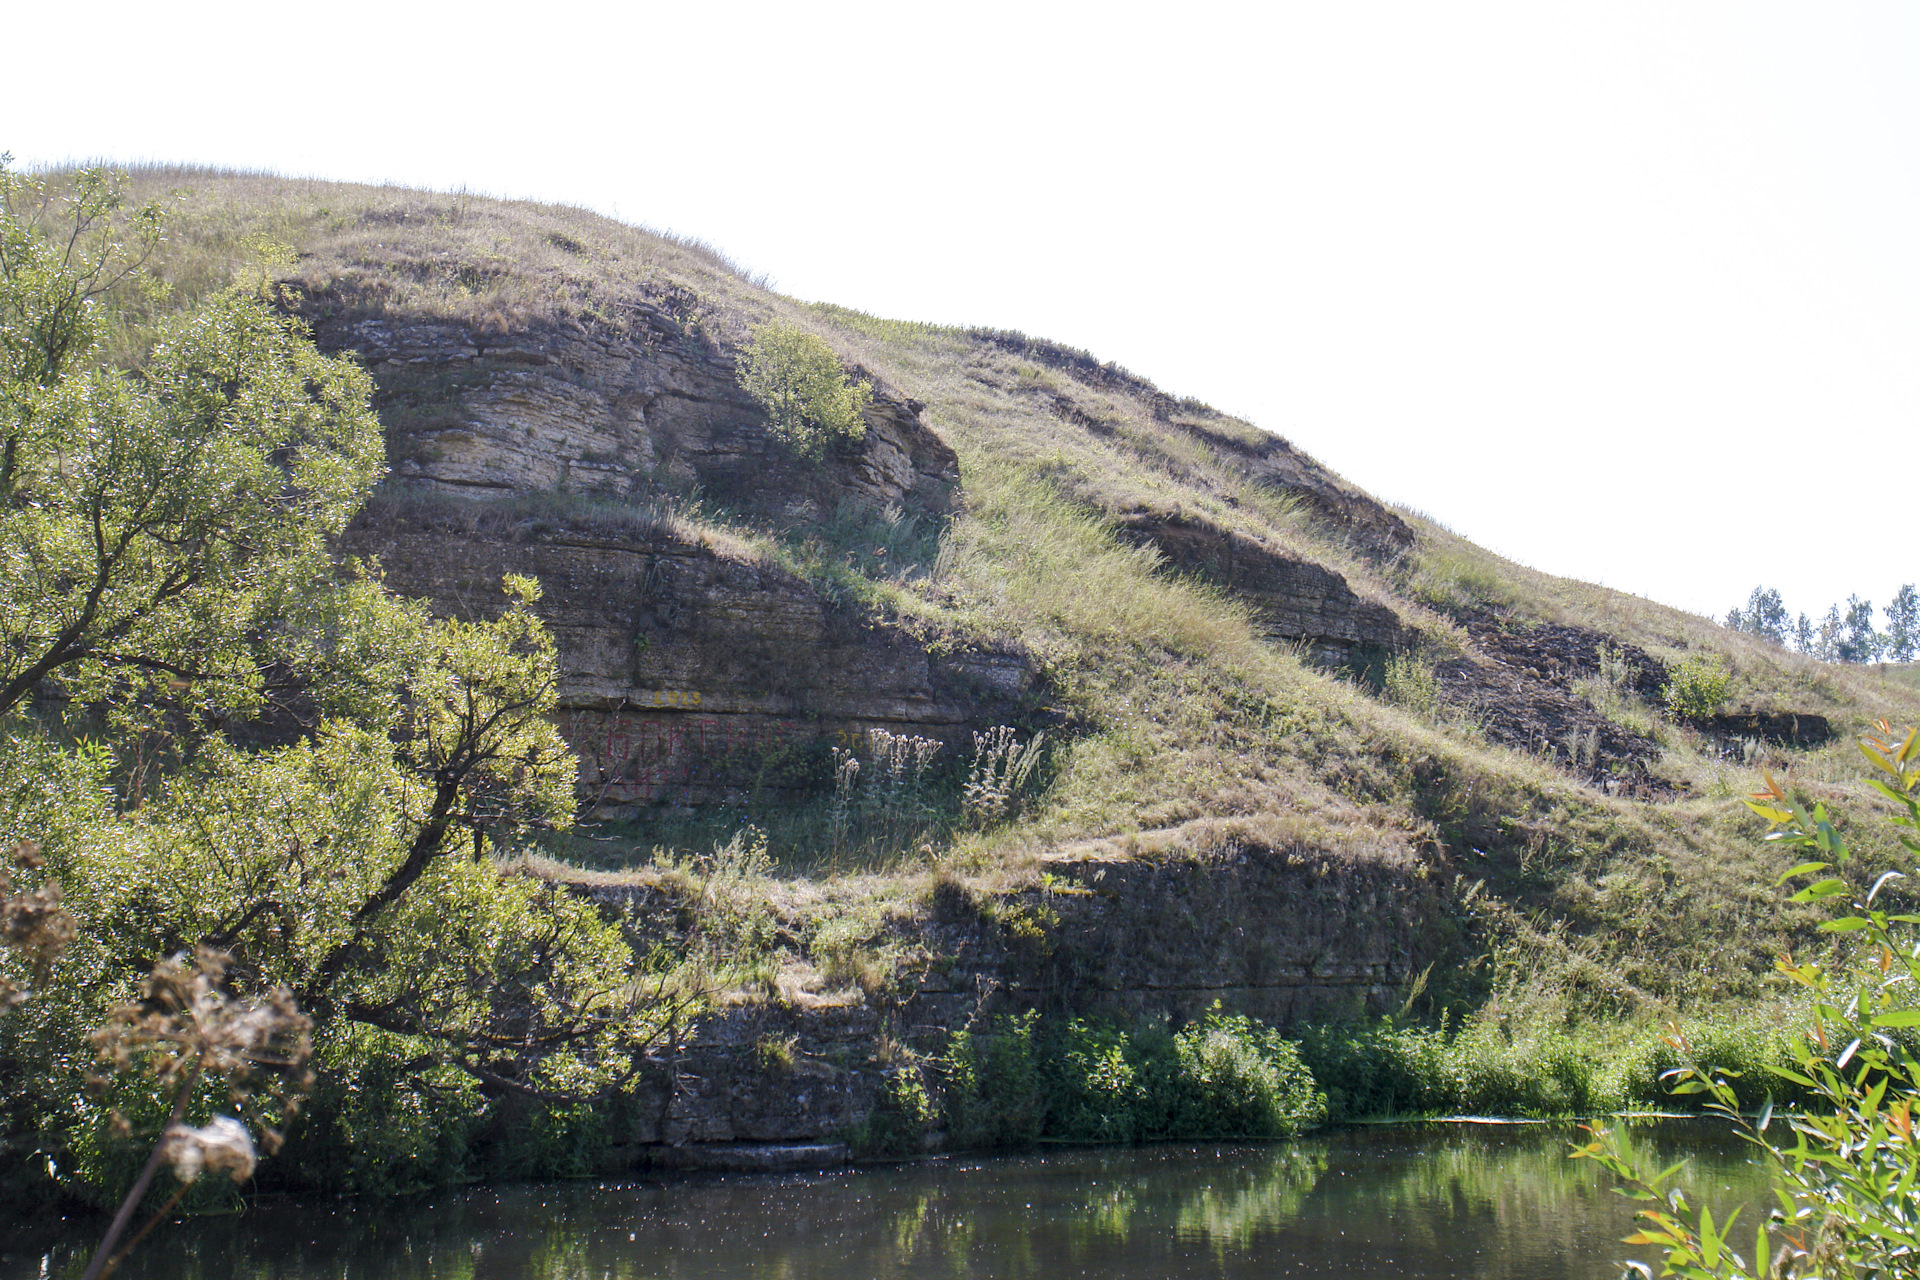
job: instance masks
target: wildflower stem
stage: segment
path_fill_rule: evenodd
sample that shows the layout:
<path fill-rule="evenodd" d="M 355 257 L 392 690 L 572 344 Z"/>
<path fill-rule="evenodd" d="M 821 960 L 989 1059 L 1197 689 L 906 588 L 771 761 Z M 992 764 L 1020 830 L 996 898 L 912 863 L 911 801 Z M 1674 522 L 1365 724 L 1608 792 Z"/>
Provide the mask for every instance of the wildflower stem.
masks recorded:
<path fill-rule="evenodd" d="M 164 1157 L 165 1142 L 157 1142 L 140 1174 L 119 1208 L 112 1223 L 80 1280 L 102 1280 L 111 1265 L 119 1260 L 114 1251 L 114 1245 L 130 1223 Z M 197 1058 L 176 1095 L 164 1132 L 182 1121 L 188 1100 L 196 1086 L 201 1074 L 202 1061 Z"/>

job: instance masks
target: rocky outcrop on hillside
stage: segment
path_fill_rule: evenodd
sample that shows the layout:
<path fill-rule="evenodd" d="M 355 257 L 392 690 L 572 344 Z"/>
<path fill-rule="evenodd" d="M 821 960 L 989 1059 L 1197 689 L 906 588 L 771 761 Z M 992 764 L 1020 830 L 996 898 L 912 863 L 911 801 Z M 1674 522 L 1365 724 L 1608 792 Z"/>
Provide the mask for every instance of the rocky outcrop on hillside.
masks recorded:
<path fill-rule="evenodd" d="M 1358 647 L 1399 648 L 1407 633 L 1391 608 L 1359 597 L 1339 573 L 1315 563 L 1287 556 L 1199 518 L 1134 512 L 1119 519 L 1118 526 L 1124 536 L 1155 546 L 1173 571 L 1197 575 L 1219 585 L 1251 604 L 1269 639 L 1306 645 L 1313 659 L 1328 665 L 1350 660 Z"/>
<path fill-rule="evenodd" d="M 1491 741 L 1547 757 L 1588 783 L 1612 792 L 1662 798 L 1672 795 L 1671 785 L 1650 775 L 1649 767 L 1661 757 L 1659 743 L 1608 718 L 1574 687 L 1579 680 L 1611 682 L 1622 696 L 1657 701 L 1668 678 L 1665 665 L 1644 650 L 1592 629 L 1560 624 L 1514 625 L 1492 616 L 1467 620 L 1466 629 L 1477 651 L 1436 665 L 1441 698 L 1469 713 Z"/>
<path fill-rule="evenodd" d="M 935 883 L 925 912 L 881 921 L 872 940 L 907 958 L 897 978 L 876 989 L 782 980 L 780 994 L 733 1006 L 708 1019 L 660 1060 L 636 1096 L 634 1127 L 620 1136 L 623 1160 L 661 1161 L 663 1148 L 697 1148 L 705 1144 L 806 1142 L 845 1135 L 867 1118 L 879 1099 L 888 1064 L 877 1056 L 883 1038 L 931 1055 L 945 1051 L 957 1031 L 990 1026 L 995 1015 L 1029 1010 L 1180 1027 L 1202 1018 L 1215 1003 L 1283 1027 L 1399 1007 L 1417 974 L 1459 946 L 1461 925 L 1446 907 L 1446 879 L 1404 855 L 1340 857 L 1231 842 L 1205 855 L 1132 856 L 1106 842 L 1049 856 L 1041 887 L 996 894 L 949 879 Z M 661 881 L 577 886 L 578 891 L 618 909 L 642 945 L 673 938 L 685 929 L 686 896 Z M 777 910 L 780 938 L 798 939 L 808 927 L 791 909 Z M 783 1047 L 770 1062 L 766 1044 Z"/>
<path fill-rule="evenodd" d="M 1343 533 L 1364 553 L 1388 559 L 1411 548 L 1416 538 L 1411 527 L 1372 497 L 1349 485 L 1283 439 L 1226 416 L 1198 401 L 1171 397 L 1150 382 L 1110 362 L 1101 362 L 1085 351 L 1007 331 L 976 329 L 969 335 L 1004 352 L 1066 374 L 1086 387 L 1121 393 L 1145 407 L 1157 423 L 1205 442 L 1251 482 L 1295 496 L 1321 519 Z M 1054 412 L 1099 434 L 1106 433 L 1098 420 L 1087 415 L 1065 397 L 1055 397 Z"/>
<path fill-rule="evenodd" d="M 959 477 L 956 454 L 920 421 L 921 406 L 857 369 L 874 389 L 863 441 L 818 461 L 795 460 L 768 436 L 764 411 L 736 383 L 736 351 L 691 321 L 684 299 L 636 300 L 625 306 L 619 326 L 566 320 L 520 329 L 385 314 L 371 297 L 337 285 L 308 292 L 301 308 L 323 350 L 353 352 L 376 381 L 375 405 L 389 434 L 389 458 L 402 485 L 421 490 L 487 495 L 540 490 L 599 493 L 621 498 L 698 490 L 711 502 L 781 520 L 829 517 L 845 502 L 939 513 L 950 509 Z"/>
<path fill-rule="evenodd" d="M 449 615 L 490 614 L 504 605 L 500 579 L 510 573 L 536 577 L 544 587 L 540 609 L 559 650 L 561 729 L 581 760 L 581 797 L 605 817 L 656 804 L 737 803 L 755 794 L 770 800 L 803 794 L 828 782 L 830 745 L 856 747 L 876 728 L 964 747 L 975 729 L 1026 718 L 1035 694 L 1035 669 L 1020 651 L 953 643 L 936 652 L 900 627 L 837 607 L 808 584 L 772 566 L 686 540 L 669 529 L 556 529 L 534 537 L 461 525 L 401 508 L 359 522 L 342 547 L 349 554 L 378 557 L 393 587 Z"/>
<path fill-rule="evenodd" d="M 1810 749 L 1824 746 L 1837 735 L 1828 717 L 1808 712 L 1755 710 L 1743 708 L 1700 718 L 1691 722 L 1698 730 L 1729 745 L 1746 739 L 1799 749 Z"/>

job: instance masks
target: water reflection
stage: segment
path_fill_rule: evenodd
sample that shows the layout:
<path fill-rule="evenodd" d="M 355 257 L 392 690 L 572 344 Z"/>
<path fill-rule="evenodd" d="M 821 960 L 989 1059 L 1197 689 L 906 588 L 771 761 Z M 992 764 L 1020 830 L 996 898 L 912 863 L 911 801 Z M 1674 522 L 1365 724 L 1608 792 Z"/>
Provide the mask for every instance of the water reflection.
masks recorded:
<path fill-rule="evenodd" d="M 939 1277 L 1452 1277 L 1593 1280 L 1616 1275 L 1631 1208 L 1606 1190 L 1604 1172 L 1564 1157 L 1572 1131 L 1550 1126 L 1418 1126 L 1340 1131 L 1281 1146 L 1173 1146 L 941 1161 L 805 1177 L 730 1175 L 610 1184 L 542 1184 L 473 1190 L 395 1206 L 344 1201 L 263 1207 L 237 1218 L 197 1222 L 161 1232 L 122 1274 L 141 1280 L 426 1280 L 698 1280 L 823 1277 L 845 1280 Z M 1692 1154 L 1691 1186 L 1723 1205 L 1762 1203 L 1765 1188 L 1737 1145 L 1701 1123 L 1671 1123 L 1635 1129 L 1632 1140 L 1662 1166 Z M 77 1276 L 85 1261 L 82 1240 L 64 1244 L 0 1244 L 0 1280 Z"/>

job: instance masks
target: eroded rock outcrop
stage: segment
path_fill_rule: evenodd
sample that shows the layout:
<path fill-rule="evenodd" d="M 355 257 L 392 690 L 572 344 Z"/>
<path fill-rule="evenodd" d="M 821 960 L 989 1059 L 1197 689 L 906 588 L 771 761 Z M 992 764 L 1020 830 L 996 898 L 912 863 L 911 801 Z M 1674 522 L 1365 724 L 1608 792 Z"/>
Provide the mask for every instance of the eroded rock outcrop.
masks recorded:
<path fill-rule="evenodd" d="M 866 1119 L 880 1097 L 887 1064 L 878 1056 L 883 1035 L 920 1053 L 941 1054 L 960 1030 L 989 1027 L 995 1015 L 1031 1009 L 1179 1028 L 1203 1017 L 1214 1004 L 1282 1026 L 1398 1007 L 1418 974 L 1460 947 L 1462 926 L 1447 908 L 1447 879 L 1402 850 L 1354 856 L 1229 841 L 1207 853 L 1135 856 L 1109 841 L 1051 855 L 1042 886 L 998 893 L 948 880 L 936 883 L 925 911 L 883 920 L 873 940 L 908 958 L 897 979 L 878 991 L 793 992 L 723 1009 L 659 1059 L 636 1095 L 635 1124 L 621 1138 L 625 1159 L 659 1159 L 649 1148 L 712 1144 L 805 1142 L 844 1135 Z M 643 943 L 672 938 L 685 928 L 685 895 L 655 883 L 580 885 L 578 891 L 617 907 Z M 777 911 L 780 937 L 797 938 L 808 926 L 792 911 Z M 763 1048 L 780 1045 L 774 1062 Z"/>
<path fill-rule="evenodd" d="M 1086 386 L 1119 392 L 1142 404 L 1159 424 L 1205 442 L 1231 467 L 1251 481 L 1295 496 L 1321 519 L 1344 533 L 1363 553 L 1388 559 L 1411 548 L 1416 538 L 1411 527 L 1375 499 L 1347 483 L 1282 438 L 1233 419 L 1197 401 L 1172 397 L 1142 378 L 1110 362 L 1101 362 L 1085 351 L 1007 331 L 976 329 L 969 335 L 1010 354 L 1059 371 Z M 1055 397 L 1051 408 L 1059 416 L 1102 434 L 1102 423 L 1081 411 L 1068 397 Z"/>
<path fill-rule="evenodd" d="M 458 526 L 402 508 L 358 523 L 342 550 L 381 559 L 393 587 L 453 616 L 493 613 L 505 604 L 499 583 L 508 573 L 532 576 L 543 584 L 541 611 L 561 655 L 561 729 L 580 758 L 582 798 L 607 817 L 655 804 L 736 803 L 755 793 L 770 799 L 805 792 L 826 782 L 828 745 L 855 745 L 876 728 L 964 746 L 974 729 L 1025 717 L 1035 692 L 1035 670 L 1022 652 L 955 643 L 936 652 L 898 627 L 836 606 L 802 580 L 770 565 L 684 539 L 671 530 L 554 529 L 532 539 Z"/>
<path fill-rule="evenodd" d="M 1644 650 L 1592 629 L 1562 624 L 1510 625 L 1494 617 L 1470 619 L 1465 625 L 1477 651 L 1436 665 L 1440 694 L 1446 701 L 1469 711 L 1490 741 L 1547 757 L 1589 783 L 1614 792 L 1660 798 L 1672 796 L 1674 787 L 1648 772 L 1662 754 L 1658 742 L 1607 717 L 1574 687 L 1576 681 L 1606 679 L 1616 684 L 1621 694 L 1647 701 L 1657 700 L 1667 680 L 1666 666 Z"/>
<path fill-rule="evenodd" d="M 396 478 L 410 488 L 483 495 L 542 490 L 602 493 L 622 498 L 696 489 L 721 505 L 784 519 L 819 518 L 849 501 L 882 508 L 893 504 L 936 513 L 950 509 L 958 479 L 957 457 L 921 420 L 920 406 L 856 369 L 875 389 L 863 441 L 813 462 L 793 458 L 768 435 L 764 410 L 736 383 L 736 351 L 686 318 L 672 300 L 631 302 L 617 325 L 587 325 L 573 319 L 497 333 L 483 324 L 388 316 L 367 299 L 339 287 L 313 291 L 302 306 L 324 350 L 352 352 L 372 374 Z"/>

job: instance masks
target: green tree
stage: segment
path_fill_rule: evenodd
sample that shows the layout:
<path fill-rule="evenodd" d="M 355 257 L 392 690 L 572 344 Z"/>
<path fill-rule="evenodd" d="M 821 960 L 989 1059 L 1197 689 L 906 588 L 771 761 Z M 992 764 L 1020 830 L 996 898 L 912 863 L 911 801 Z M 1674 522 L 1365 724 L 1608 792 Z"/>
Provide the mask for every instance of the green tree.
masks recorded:
<path fill-rule="evenodd" d="M 1874 611 L 1872 603 L 1855 595 L 1849 597 L 1841 637 L 1836 647 L 1837 660 L 1853 663 L 1866 663 L 1874 661 L 1882 651 L 1883 639 L 1873 628 Z"/>
<path fill-rule="evenodd" d="M 311 1019 L 318 1102 L 292 1134 L 295 1179 L 370 1187 L 370 1160 L 417 1167 L 447 1128 L 479 1123 L 494 1098 L 515 1095 L 546 1106 L 623 1085 L 668 1008 L 635 979 L 633 958 L 618 930 L 589 905 L 498 860 L 521 830 L 570 821 L 575 762 L 554 728 L 555 650 L 534 612 L 538 584 L 513 578 L 496 617 L 446 621 L 387 591 L 371 568 L 335 565 L 327 550 L 384 469 L 365 377 L 349 361 L 324 357 L 268 295 L 233 289 L 167 322 L 135 369 L 100 368 L 94 348 L 111 288 L 137 281 L 145 214 L 123 220 L 111 175 L 82 173 L 65 196 L 3 170 L 0 404 L 0 848 L 33 845 L 36 857 L 17 872 L 13 896 L 59 894 L 74 935 L 57 956 L 0 948 L 0 992 L 34 993 L 0 1020 L 0 1165 L 56 1166 L 68 1191 L 107 1203 L 126 1186 L 162 1128 L 205 1123 L 226 1096 L 215 1079 L 114 1070 L 104 1090 L 88 1090 L 90 1039 L 112 1009 L 141 1004 L 163 958 L 218 954 L 221 990 L 235 1001 L 289 1000 Z M 424 1113 L 446 1123 L 408 1130 L 402 1118 Z M 157 743 L 167 767 L 140 765 Z"/>
<path fill-rule="evenodd" d="M 1726 623 L 1730 629 L 1745 631 L 1780 645 L 1787 643 L 1790 626 L 1790 619 L 1779 592 L 1775 589 L 1755 587 L 1744 610 L 1737 607 L 1730 611 Z"/>
<path fill-rule="evenodd" d="M 201 709 L 239 716 L 258 712 L 286 617 L 307 584 L 333 577 L 327 547 L 385 467 L 379 425 L 367 406 L 371 383 L 351 361 L 321 356 L 299 326 L 260 296 L 231 291 L 166 325 L 137 372 L 87 367 L 102 326 L 102 298 L 132 280 L 157 231 L 156 210 L 141 208 L 124 236 L 116 185 L 97 169 L 81 173 L 66 198 L 0 167 L 0 424 L 0 716 L 16 708 L 51 676 L 72 697 L 129 708 L 145 700 L 179 703 L 182 689 L 193 686 Z M 48 223 L 63 206 L 68 232 L 50 236 L 24 219 L 23 207 Z"/>
<path fill-rule="evenodd" d="M 1911 662 L 1920 652 L 1920 595 L 1912 583 L 1901 586 L 1885 610 L 1887 629 L 1884 639 L 1886 656 L 1895 662 Z"/>
<path fill-rule="evenodd" d="M 801 458 L 817 459 L 829 445 L 862 440 L 865 431 L 864 412 L 872 400 L 869 384 L 850 380 L 830 347 L 816 335 L 793 326 L 772 322 L 754 327 L 739 375 L 740 385 L 766 409 L 770 432 Z"/>

